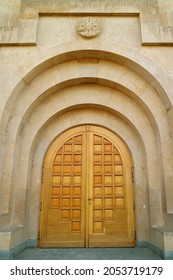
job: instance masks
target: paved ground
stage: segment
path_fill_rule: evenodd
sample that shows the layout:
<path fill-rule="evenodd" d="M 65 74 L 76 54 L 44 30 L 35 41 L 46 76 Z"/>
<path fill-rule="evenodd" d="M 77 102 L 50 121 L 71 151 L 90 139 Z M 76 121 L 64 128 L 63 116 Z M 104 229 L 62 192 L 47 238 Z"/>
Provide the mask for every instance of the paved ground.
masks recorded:
<path fill-rule="evenodd" d="M 13 258 L 16 260 L 159 260 L 160 258 L 156 255 L 150 249 L 146 248 L 88 248 L 90 249 L 82 248 L 72 248 L 66 249 L 68 248 L 58 249 L 48 249 L 32 248 L 28 248 L 19 253 L 18 255 Z"/>

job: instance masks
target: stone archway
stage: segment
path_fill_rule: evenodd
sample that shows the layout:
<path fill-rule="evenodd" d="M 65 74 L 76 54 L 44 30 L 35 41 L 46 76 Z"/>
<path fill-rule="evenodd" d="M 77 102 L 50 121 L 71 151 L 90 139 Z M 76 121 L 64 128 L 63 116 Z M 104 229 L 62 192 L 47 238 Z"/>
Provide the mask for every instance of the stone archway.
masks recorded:
<path fill-rule="evenodd" d="M 5 160 L 2 168 L 3 178 L 6 182 L 6 186 L 2 184 L 2 188 L 7 194 L 2 206 L 2 211 L 8 212 L 6 221 L 12 217 L 11 223 L 17 230 L 16 235 L 21 236 L 19 243 L 26 240 L 26 236 L 32 240 L 37 240 L 39 217 L 39 208 L 42 162 L 47 149 L 50 144 L 60 133 L 71 127 L 88 123 L 103 125 L 118 134 L 128 146 L 134 160 L 135 174 L 135 198 L 139 216 L 136 217 L 137 225 L 137 235 L 139 242 L 152 240 L 155 234 L 153 228 L 165 226 L 165 221 L 170 225 L 171 217 L 165 217 L 167 211 L 171 212 L 170 196 L 166 201 L 164 191 L 168 192 L 170 184 L 172 167 L 170 130 L 166 108 L 170 106 L 170 100 L 157 80 L 141 66 L 127 58 L 110 52 L 108 47 L 106 51 L 88 50 L 74 51 L 52 58 L 36 68 L 24 78 L 25 83 L 21 89 L 14 91 L 15 96 L 13 105 L 10 100 L 7 106 L 9 114 L 8 123 L 6 127 L 7 132 L 4 147 Z M 165 168 L 165 164 L 169 159 L 170 169 Z M 29 206 L 32 198 L 33 203 L 32 212 Z M 12 185 L 17 195 L 10 192 Z M 131 69 L 135 66 L 135 72 Z"/>

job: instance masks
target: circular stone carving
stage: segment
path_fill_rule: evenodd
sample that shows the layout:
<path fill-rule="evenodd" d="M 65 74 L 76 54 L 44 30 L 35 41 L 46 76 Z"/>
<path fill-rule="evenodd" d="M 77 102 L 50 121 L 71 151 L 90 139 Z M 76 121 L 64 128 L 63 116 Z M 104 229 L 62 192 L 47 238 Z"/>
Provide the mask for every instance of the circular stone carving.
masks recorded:
<path fill-rule="evenodd" d="M 96 36 L 100 32 L 102 28 L 101 23 L 98 19 L 91 17 L 84 17 L 84 18 L 80 20 L 81 21 L 77 24 L 76 28 L 79 34 L 85 37 L 92 37 Z"/>

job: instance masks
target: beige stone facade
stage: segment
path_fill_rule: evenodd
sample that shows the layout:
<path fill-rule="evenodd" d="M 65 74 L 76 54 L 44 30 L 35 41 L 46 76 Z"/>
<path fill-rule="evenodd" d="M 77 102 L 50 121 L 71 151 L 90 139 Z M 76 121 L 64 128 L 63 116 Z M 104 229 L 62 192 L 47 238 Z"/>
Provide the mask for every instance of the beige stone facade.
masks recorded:
<path fill-rule="evenodd" d="M 132 156 L 134 167 L 134 186 L 136 237 L 138 246 L 150 246 L 162 254 L 163 258 L 172 258 L 173 254 L 173 72 L 173 9 L 172 0 L 76 0 L 72 1 L 52 0 L 47 1 L 29 0 L 0 0 L 0 126 L 0 252 L 12 252 L 22 247 L 37 244 L 40 214 L 41 184 L 43 161 L 48 148 L 55 138 L 63 132 L 75 126 L 86 124 L 100 125 L 112 131 L 121 138 L 128 148 Z M 81 36 L 77 27 L 82 18 L 89 18 L 89 22 L 83 28 L 85 34 Z M 92 19 L 97 20 L 101 28 L 92 23 Z"/>

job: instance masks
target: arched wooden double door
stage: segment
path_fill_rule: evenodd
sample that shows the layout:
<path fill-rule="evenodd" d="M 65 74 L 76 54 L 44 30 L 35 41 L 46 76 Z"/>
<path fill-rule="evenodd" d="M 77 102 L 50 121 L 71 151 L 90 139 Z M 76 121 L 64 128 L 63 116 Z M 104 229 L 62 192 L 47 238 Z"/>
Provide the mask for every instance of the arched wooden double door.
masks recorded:
<path fill-rule="evenodd" d="M 42 197 L 42 206 L 40 228 L 40 234 L 39 247 L 46 247 L 132 247 L 135 245 L 134 234 L 134 218 L 133 201 L 132 178 L 131 169 L 132 167 L 131 158 L 127 148 L 120 138 L 110 131 L 100 126 L 87 125 L 73 128 L 65 132 L 54 141 L 48 150 L 44 162 L 43 188 Z"/>

